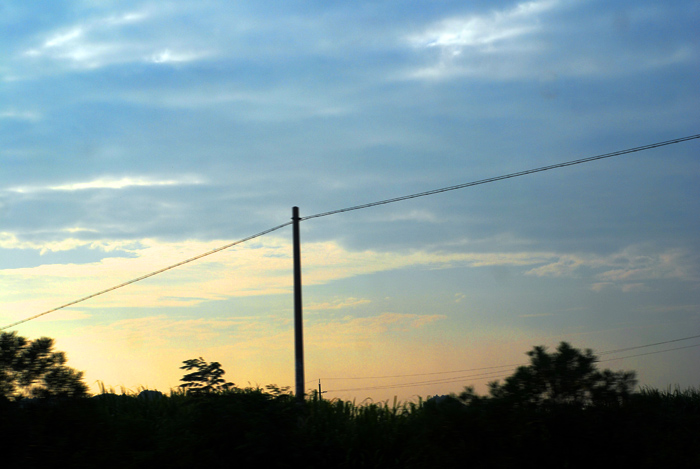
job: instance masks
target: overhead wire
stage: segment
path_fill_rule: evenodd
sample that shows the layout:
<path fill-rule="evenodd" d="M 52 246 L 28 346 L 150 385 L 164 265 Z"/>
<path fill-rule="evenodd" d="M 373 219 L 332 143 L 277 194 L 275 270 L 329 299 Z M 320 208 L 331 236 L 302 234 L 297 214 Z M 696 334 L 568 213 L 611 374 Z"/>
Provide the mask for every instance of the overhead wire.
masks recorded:
<path fill-rule="evenodd" d="M 140 281 L 202 258 L 272 232 L 276 231 L 293 223 L 294 222 L 288 222 L 233 242 L 196 256 L 147 274 L 101 291 L 38 314 L 15 322 L 5 326 L 0 327 L 0 331 L 7 329 L 65 308 L 118 289 Z"/>
<path fill-rule="evenodd" d="M 623 348 L 609 351 L 601 352 L 600 355 L 605 355 L 619 353 L 644 348 L 671 343 L 699 338 L 700 338 L 700 334 L 692 336 L 681 338 L 649 344 L 638 346 Z"/>
<path fill-rule="evenodd" d="M 356 388 L 338 389 L 332 389 L 325 391 L 330 393 L 335 392 L 345 392 L 401 388 L 440 384 L 446 384 L 456 382 L 460 382 L 466 379 L 478 380 L 498 378 L 507 376 L 506 371 L 495 371 L 476 375 L 455 377 L 436 380 L 380 385 Z M 644 353 L 621 357 L 598 360 L 598 362 L 604 362 L 620 360 L 680 350 L 691 348 L 700 347 L 700 344 L 693 345 Z M 527 365 L 522 363 L 520 366 Z"/>
<path fill-rule="evenodd" d="M 594 156 L 508 174 L 470 182 L 378 201 L 315 214 L 299 218 L 302 221 L 382 205 L 474 186 L 545 171 L 584 163 L 665 146 L 700 138 L 700 134 L 688 136 Z M 277 230 L 292 224 L 294 222 L 288 222 L 242 239 L 172 265 L 87 296 L 52 309 L 4 326 L 0 327 L 0 331 L 7 329 L 54 312 L 140 281 L 199 259 Z"/>
<path fill-rule="evenodd" d="M 605 359 L 606 360 L 599 360 L 599 362 L 604 362 L 632 358 L 660 353 L 685 349 L 697 347 L 700 347 L 700 343 L 692 345 L 657 351 L 650 352 L 622 357 Z"/>
<path fill-rule="evenodd" d="M 384 385 L 370 386 L 358 388 L 340 389 L 330 389 L 325 392 L 342 392 L 366 390 L 389 389 L 420 386 L 425 385 L 444 384 L 464 381 L 466 379 L 492 379 L 501 377 L 505 375 L 507 371 L 491 371 L 493 372 L 481 373 L 474 375 L 470 375 L 433 380 L 404 383 L 388 384 Z"/>
<path fill-rule="evenodd" d="M 511 368 L 522 364 L 511 364 L 509 365 L 501 365 L 477 368 L 436 372 L 409 374 L 391 375 L 379 376 L 357 377 L 332 378 L 326 377 L 319 378 L 323 380 L 351 380 L 374 379 L 384 379 L 406 377 L 427 376 L 431 375 L 448 374 L 460 373 L 473 371 L 492 370 L 500 368 Z"/>
<path fill-rule="evenodd" d="M 405 377 L 424 376 L 455 373 L 466 371 L 495 370 L 490 372 L 446 378 L 436 380 L 369 386 L 365 387 L 341 389 L 330 389 L 325 392 L 342 392 L 389 389 L 459 382 L 465 379 L 490 379 L 505 376 L 505 370 L 499 371 L 494 371 L 499 368 L 512 368 L 522 366 L 527 366 L 526 362 L 521 364 L 501 365 L 488 367 L 449 371 L 401 375 L 394 375 L 363 377 L 331 378 L 321 378 L 321 380 L 350 380 L 373 379 L 383 379 Z M 597 355 L 606 355 L 645 348 L 699 338 L 700 334 L 671 340 L 601 352 Z M 686 346 L 620 357 L 597 360 L 598 363 L 620 360 L 691 348 L 700 347 L 700 344 Z"/>
<path fill-rule="evenodd" d="M 700 138 L 700 134 L 684 137 L 627 149 L 551 165 L 541 167 L 474 181 L 441 188 L 397 197 L 339 209 L 320 213 L 299 218 L 302 221 L 357 210 L 378 206 L 436 194 L 465 188 L 536 173 L 584 163 L 613 157 L 661 147 L 686 141 Z"/>

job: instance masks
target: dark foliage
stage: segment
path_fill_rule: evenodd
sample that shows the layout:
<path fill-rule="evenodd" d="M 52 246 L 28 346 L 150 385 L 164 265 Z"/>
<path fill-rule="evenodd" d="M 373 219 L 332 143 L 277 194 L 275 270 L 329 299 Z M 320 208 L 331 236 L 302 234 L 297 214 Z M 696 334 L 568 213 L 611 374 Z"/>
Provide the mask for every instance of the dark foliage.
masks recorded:
<path fill-rule="evenodd" d="M 700 390 L 665 392 L 645 389 L 628 395 L 623 399 L 597 399 L 594 393 L 568 391 L 534 399 L 524 393 L 522 403 L 513 395 L 478 396 L 470 387 L 460 396 L 442 396 L 415 403 L 352 403 L 339 400 L 321 400 L 317 394 L 301 405 L 285 387 L 216 389 L 216 377 L 209 392 L 179 392 L 151 398 L 104 393 L 90 399 L 42 400 L 26 407 L 22 402 L 0 401 L 0 440 L 4 466 L 33 468 L 52 466 L 58 461 L 70 468 L 231 468 L 246 465 L 275 468 L 302 467 L 317 468 L 415 468 L 436 467 L 509 468 L 669 467 L 700 468 Z M 581 376 L 587 388 L 606 387 L 610 380 L 590 367 L 592 362 L 569 360 L 583 365 L 571 376 Z M 570 386 L 560 382 L 561 389 L 570 390 Z M 201 359 L 192 364 L 208 365 Z M 587 381 L 591 374 L 600 378 Z"/>
<path fill-rule="evenodd" d="M 610 370 L 598 371 L 595 364 L 598 360 L 590 349 L 582 351 L 562 341 L 555 352 L 549 354 L 544 346 L 537 346 L 527 353 L 530 358 L 530 365 L 519 367 L 513 375 L 505 379 L 504 383 L 494 382 L 489 384 L 491 398 L 506 401 L 515 406 L 533 406 L 537 407 L 557 405 L 566 405 L 580 407 L 595 405 L 613 405 L 620 404 L 630 397 L 636 383 L 635 373 L 630 371 L 614 372 Z M 464 399 L 474 399 L 467 391 Z"/>
<path fill-rule="evenodd" d="M 1 332 L 0 337 L 0 399 L 18 400 L 24 398 L 46 398 L 53 397 L 64 398 L 83 397 L 87 395 L 87 387 L 82 380 L 83 373 L 75 370 L 65 365 L 67 360 L 64 352 L 53 352 L 53 339 L 45 337 L 31 341 L 19 336 L 14 332 Z"/>
<path fill-rule="evenodd" d="M 184 382 L 180 387 L 188 393 L 197 394 L 219 392 L 227 390 L 235 386 L 233 383 L 227 382 L 221 377 L 226 373 L 221 367 L 220 363 L 216 362 L 208 363 L 201 358 L 185 360 L 180 368 L 188 371 L 195 370 L 187 374 L 180 380 Z"/>
<path fill-rule="evenodd" d="M 0 434 L 6 467 L 45 467 L 59 461 L 68 467 L 127 468 L 155 467 L 182 468 L 202 467 L 227 468 L 253 464 L 260 467 L 354 468 L 359 467 L 406 468 L 445 467 L 504 468 L 514 467 L 581 468 L 614 466 L 645 468 L 667 467 L 700 468 L 700 391 L 666 392 L 646 390 L 633 394 L 623 405 L 578 407 L 565 405 L 551 408 L 524 407 L 514 408 L 502 400 L 478 399 L 468 405 L 455 398 L 403 405 L 376 403 L 357 405 L 349 402 L 313 399 L 300 406 L 290 394 L 272 395 L 260 389 L 237 389 L 200 395 L 176 394 L 149 401 L 134 396 L 105 394 L 93 398 L 58 402 L 46 400 L 30 407 L 7 401 L 0 405 Z"/>

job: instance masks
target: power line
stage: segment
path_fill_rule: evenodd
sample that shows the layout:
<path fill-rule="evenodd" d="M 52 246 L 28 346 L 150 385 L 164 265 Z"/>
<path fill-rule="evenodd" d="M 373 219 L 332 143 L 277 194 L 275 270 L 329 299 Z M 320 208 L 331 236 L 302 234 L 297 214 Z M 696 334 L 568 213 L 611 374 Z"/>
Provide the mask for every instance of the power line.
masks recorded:
<path fill-rule="evenodd" d="M 426 385 L 441 384 L 445 384 L 464 381 L 466 379 L 492 379 L 502 377 L 506 371 L 493 371 L 491 372 L 447 378 L 436 380 L 432 380 L 404 383 L 392 384 L 364 387 L 360 388 L 338 389 L 327 390 L 326 392 L 342 392 L 366 390 L 391 389 L 396 388 L 410 387 Z"/>
<path fill-rule="evenodd" d="M 344 392 L 374 390 L 390 389 L 440 384 L 445 384 L 462 381 L 466 379 L 478 380 L 498 378 L 504 376 L 505 371 L 493 371 L 485 373 L 434 380 L 394 384 L 390 385 L 381 385 L 357 388 L 340 389 L 334 390 L 334 388 L 325 392 Z M 700 347 L 700 343 L 687 346 L 633 355 L 622 357 L 599 360 L 599 362 L 606 362 L 631 358 L 691 348 Z M 689 338 L 673 340 L 660 343 L 666 343 L 689 339 Z M 643 346 L 631 348 L 632 349 L 652 346 L 657 344 L 651 344 Z M 523 364 L 515 366 L 523 366 Z M 498 368 L 496 367 L 488 367 L 491 368 Z"/>
<path fill-rule="evenodd" d="M 407 377 L 428 376 L 432 375 L 460 373 L 474 371 L 493 370 L 501 368 L 510 368 L 523 365 L 521 364 L 500 365 L 487 367 L 475 368 L 468 369 L 447 371 L 423 373 L 394 375 L 378 376 L 361 377 L 321 378 L 323 380 L 353 380 L 376 379 L 383 379 Z"/>
<path fill-rule="evenodd" d="M 644 348 L 676 342 L 693 339 L 700 338 L 700 335 L 693 336 L 687 337 L 682 338 L 659 342 L 645 345 L 631 347 L 602 352 L 598 355 L 605 355 L 624 352 L 639 349 Z"/>
<path fill-rule="evenodd" d="M 364 204 L 358 205 L 302 217 L 301 221 L 357 210 L 378 206 L 411 199 L 479 185 L 550 170 L 618 156 L 651 149 L 700 138 L 700 134 L 694 135 L 661 142 L 646 145 L 599 155 L 532 169 L 489 178 L 422 192 Z"/>
<path fill-rule="evenodd" d="M 600 362 L 604 362 L 624 359 L 637 357 L 655 354 L 660 353 L 685 349 L 697 347 L 700 347 L 700 343 L 692 345 L 657 351 L 638 354 L 623 357 L 604 359 L 606 360 L 600 360 Z"/>
<path fill-rule="evenodd" d="M 528 365 L 525 363 L 517 363 L 519 364 L 498 365 L 485 367 L 446 371 L 422 373 L 377 376 L 355 377 L 326 377 L 318 378 L 310 381 L 314 382 L 318 379 L 327 381 L 332 380 L 354 380 L 377 379 L 384 379 L 408 377 L 427 376 L 445 374 L 451 374 L 475 371 L 494 370 L 501 368 L 511 368 Z M 596 355 L 607 355 L 672 343 L 699 338 L 700 335 L 686 337 L 637 346 L 636 346 L 600 352 Z M 694 347 L 700 344 L 691 346 L 652 352 L 643 355 Z M 602 360 L 598 362 L 622 359 L 627 357 L 620 357 Z M 632 357 L 639 356 L 634 354 Z"/>
<path fill-rule="evenodd" d="M 441 379 L 404 383 L 381 385 L 357 388 L 353 388 L 333 390 L 328 390 L 325 392 L 343 392 L 373 390 L 388 389 L 438 384 L 445 384 L 455 382 L 459 382 L 465 379 L 487 379 L 501 377 L 505 371 L 494 371 L 499 368 L 510 368 L 528 365 L 524 363 L 519 364 L 505 365 L 450 371 L 413 374 L 364 377 L 334 378 L 320 378 L 324 380 L 349 380 L 372 379 L 381 379 L 405 377 L 424 376 L 455 373 L 467 371 L 494 370 L 489 372 Z M 601 352 L 597 355 L 606 355 L 645 348 L 692 339 L 700 338 L 700 335 L 696 335 L 687 337 L 637 346 Z M 700 347 L 700 343 L 692 345 L 638 354 L 615 358 L 610 358 L 602 360 L 598 360 L 598 363 L 638 357 L 697 347 Z"/>
<path fill-rule="evenodd" d="M 402 201 L 483 184 L 564 167 L 612 157 L 642 151 L 700 138 L 700 134 L 684 137 L 594 156 L 523 171 L 442 188 L 369 203 L 321 213 L 298 219 L 302 221 L 360 209 Z M 264 235 L 292 224 L 294 222 L 287 222 L 243 239 L 223 246 L 210 251 L 115 286 L 38 314 L 10 324 L 0 328 L 0 331 L 4 330 L 87 300 L 137 282 L 199 259 L 244 242 Z"/>
<path fill-rule="evenodd" d="M 292 221 L 287 223 L 271 228 L 250 236 L 228 244 L 161 269 L 101 291 L 49 310 L 2 327 L 0 331 L 13 327 L 56 311 L 82 302 L 120 288 L 140 281 L 183 265 L 194 261 L 237 245 L 272 232 L 292 224 Z"/>

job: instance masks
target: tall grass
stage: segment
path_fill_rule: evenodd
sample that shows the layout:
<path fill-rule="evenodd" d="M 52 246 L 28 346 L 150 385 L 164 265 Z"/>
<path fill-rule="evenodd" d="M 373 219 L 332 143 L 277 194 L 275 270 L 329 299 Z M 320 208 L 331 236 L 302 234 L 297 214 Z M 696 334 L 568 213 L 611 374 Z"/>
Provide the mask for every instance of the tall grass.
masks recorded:
<path fill-rule="evenodd" d="M 121 394 L 102 385 L 100 394 L 92 398 L 23 408 L 10 402 L 0 406 L 0 429 L 5 436 L 3 458 L 8 467 L 41 467 L 59 460 L 71 467 L 119 467 L 220 468 L 252 464 L 263 467 L 326 467 L 343 468 L 366 467 L 398 468 L 431 467 L 584 467 L 612 465 L 643 467 L 700 467 L 700 391 L 696 389 L 640 389 L 627 404 L 616 407 L 576 409 L 565 407 L 543 411 L 510 408 L 495 401 L 481 400 L 465 403 L 455 398 L 412 402 L 323 400 L 314 394 L 301 406 L 287 389 L 277 387 L 233 389 L 204 395 L 191 395 L 176 389 L 159 399 L 138 399 L 137 392 L 121 388 Z"/>

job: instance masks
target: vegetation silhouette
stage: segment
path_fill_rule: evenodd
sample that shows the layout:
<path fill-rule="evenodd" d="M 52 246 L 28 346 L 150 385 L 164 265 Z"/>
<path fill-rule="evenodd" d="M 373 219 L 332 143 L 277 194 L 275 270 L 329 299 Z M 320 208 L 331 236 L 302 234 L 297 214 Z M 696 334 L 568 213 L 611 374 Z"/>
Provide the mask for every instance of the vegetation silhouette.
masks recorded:
<path fill-rule="evenodd" d="M 490 398 L 508 403 L 515 407 L 540 407 L 564 405 L 582 408 L 590 406 L 611 405 L 620 405 L 629 399 L 636 384 L 635 371 L 624 371 L 598 370 L 595 364 L 598 360 L 590 348 L 582 351 L 573 347 L 568 342 L 561 342 L 554 353 L 548 353 L 545 346 L 536 346 L 526 354 L 530 357 L 530 365 L 518 367 L 513 375 L 505 379 L 503 383 L 496 381 L 489 383 Z M 479 398 L 472 387 L 468 387 L 458 396 L 465 402 L 471 402 Z"/>
<path fill-rule="evenodd" d="M 231 468 L 249 464 L 264 467 L 354 468 L 373 467 L 409 469 L 431 467 L 519 468 L 660 467 L 700 468 L 700 390 L 673 391 L 633 390 L 630 372 L 597 371 L 592 351 L 581 351 L 562 343 L 553 353 L 536 346 L 529 354 L 531 361 L 526 374 L 519 369 L 502 383 L 491 384 L 489 396 L 479 396 L 470 388 L 460 395 L 439 396 L 409 403 L 364 401 L 358 404 L 337 399 L 322 399 L 314 393 L 300 406 L 288 388 L 275 386 L 238 388 L 224 381 L 220 363 L 196 359 L 183 361 L 184 385 L 166 394 L 145 390 L 139 393 L 122 389 L 121 396 L 102 387 L 102 394 L 93 399 L 42 400 L 40 405 L 22 405 L 22 401 L 0 400 L 0 445 L 6 467 L 46 467 L 59 460 L 69 467 L 129 468 L 166 467 L 173 469 L 199 467 Z"/>
<path fill-rule="evenodd" d="M 12 332 L 1 332 L 0 337 L 0 399 L 16 401 L 26 398 L 48 398 L 52 397 L 65 398 L 82 397 L 87 396 L 88 388 L 83 381 L 83 373 L 66 366 L 67 359 L 65 353 L 53 351 L 54 344 L 53 339 L 44 337 L 31 341 Z"/>
<path fill-rule="evenodd" d="M 179 380 L 185 382 L 179 386 L 185 393 L 196 394 L 204 394 L 214 392 L 221 392 L 233 388 L 234 384 L 226 381 L 221 377 L 226 373 L 221 367 L 221 363 L 215 362 L 208 363 L 201 357 L 193 359 L 185 360 L 180 368 L 186 370 L 197 370 L 189 373 Z"/>

